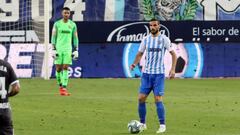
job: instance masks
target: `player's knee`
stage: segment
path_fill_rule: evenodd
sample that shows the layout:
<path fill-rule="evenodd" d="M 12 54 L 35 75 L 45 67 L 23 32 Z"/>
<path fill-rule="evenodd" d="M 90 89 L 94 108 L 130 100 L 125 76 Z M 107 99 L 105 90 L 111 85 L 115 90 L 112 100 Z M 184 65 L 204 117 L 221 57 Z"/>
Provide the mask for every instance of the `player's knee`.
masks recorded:
<path fill-rule="evenodd" d="M 138 100 L 141 104 L 142 103 L 145 102 L 147 97 L 143 95 L 139 95 Z"/>
<path fill-rule="evenodd" d="M 68 67 L 70 66 L 66 65 L 63 65 L 63 70 L 68 70 Z"/>
<path fill-rule="evenodd" d="M 154 99 L 155 97 L 155 102 L 159 102 L 163 101 L 163 97 L 161 96 L 155 96 Z"/>
<path fill-rule="evenodd" d="M 58 65 L 56 65 L 56 70 L 57 72 L 61 72 L 62 70 L 62 66 Z"/>
<path fill-rule="evenodd" d="M 137 100 L 141 103 L 143 103 L 147 100 L 140 98 Z"/>
<path fill-rule="evenodd" d="M 64 67 L 63 70 L 68 70 L 68 67 Z"/>

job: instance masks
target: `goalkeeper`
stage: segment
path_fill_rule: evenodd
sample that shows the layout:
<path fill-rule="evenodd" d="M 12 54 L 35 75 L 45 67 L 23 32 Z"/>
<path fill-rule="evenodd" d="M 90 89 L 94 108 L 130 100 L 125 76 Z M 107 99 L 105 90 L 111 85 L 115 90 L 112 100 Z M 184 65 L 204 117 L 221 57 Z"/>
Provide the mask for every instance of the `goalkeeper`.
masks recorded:
<path fill-rule="evenodd" d="M 69 19 L 70 15 L 70 10 L 67 6 L 62 9 L 62 19 L 59 20 L 55 22 L 53 28 L 52 33 L 51 42 L 53 46 L 52 56 L 55 60 L 54 63 L 56 67 L 56 77 L 59 88 L 60 95 L 64 96 L 68 96 L 71 94 L 67 92 L 68 79 L 69 81 L 68 73 L 68 69 L 69 65 L 72 65 L 72 59 L 77 61 L 78 55 L 78 40 L 77 27 L 75 23 Z M 73 48 L 72 45 L 72 38 L 73 40 Z"/>

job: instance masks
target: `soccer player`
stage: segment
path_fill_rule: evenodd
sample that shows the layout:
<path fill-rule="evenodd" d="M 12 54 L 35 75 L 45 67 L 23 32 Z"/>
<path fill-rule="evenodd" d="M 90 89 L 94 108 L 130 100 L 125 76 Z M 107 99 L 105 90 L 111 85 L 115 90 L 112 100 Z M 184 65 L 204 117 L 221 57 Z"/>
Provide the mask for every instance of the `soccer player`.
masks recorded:
<path fill-rule="evenodd" d="M 144 52 L 146 51 L 146 55 L 145 59 L 146 59 L 144 70 L 141 79 L 141 85 L 139 89 L 139 94 L 138 98 L 139 102 L 138 107 L 138 111 L 140 119 L 140 121 L 143 125 L 143 129 L 144 131 L 147 127 L 145 123 L 146 111 L 146 100 L 150 92 L 153 91 L 155 102 L 158 117 L 160 125 L 159 130 L 158 128 L 157 133 L 162 133 L 166 131 L 165 118 L 165 109 L 163 104 L 164 86 L 165 75 L 164 74 L 164 55 L 166 50 L 169 51 L 172 57 L 172 66 L 169 75 L 170 79 L 174 78 L 175 74 L 176 59 L 176 55 L 172 48 L 172 46 L 169 38 L 164 35 L 160 34 L 159 30 L 160 28 L 160 23 L 157 19 L 153 19 L 149 22 L 150 28 L 150 32 L 152 32 L 142 39 L 138 52 L 135 58 L 134 62 L 130 67 L 131 70 L 133 70 L 142 58 Z"/>
<path fill-rule="evenodd" d="M 19 93 L 20 87 L 19 82 L 14 71 L 9 63 L 2 60 L 0 60 L 0 135 L 13 135 L 13 124 L 11 116 L 11 111 L 10 104 L 8 100 L 9 97 L 14 96 Z"/>
<path fill-rule="evenodd" d="M 72 63 L 72 59 L 77 61 L 78 55 L 78 40 L 77 27 L 75 23 L 71 20 L 69 19 L 70 15 L 70 10 L 67 6 L 62 9 L 62 19 L 59 20 L 55 22 L 53 27 L 52 34 L 51 42 L 53 46 L 53 50 L 52 55 L 55 60 L 54 62 L 56 66 L 56 77 L 59 88 L 60 95 L 64 96 L 68 96 L 71 94 L 67 92 L 68 79 L 69 81 L 68 72 L 68 68 Z M 72 39 L 73 41 L 73 49 L 72 46 Z"/>

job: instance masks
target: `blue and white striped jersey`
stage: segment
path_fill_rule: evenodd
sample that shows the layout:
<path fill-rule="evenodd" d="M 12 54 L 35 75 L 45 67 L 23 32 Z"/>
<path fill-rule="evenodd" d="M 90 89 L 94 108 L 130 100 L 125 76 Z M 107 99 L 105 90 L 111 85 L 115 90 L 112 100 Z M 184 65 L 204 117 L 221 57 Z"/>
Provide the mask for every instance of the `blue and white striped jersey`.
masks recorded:
<path fill-rule="evenodd" d="M 143 73 L 152 74 L 163 74 L 165 69 L 164 66 L 164 58 L 165 52 L 166 50 L 171 51 L 173 50 L 172 47 L 170 39 L 164 35 L 160 34 L 158 36 L 154 37 L 150 34 L 148 35 L 142 39 L 139 49 L 139 52 L 145 53 L 143 52 L 146 51 L 145 62 L 144 69 Z"/>

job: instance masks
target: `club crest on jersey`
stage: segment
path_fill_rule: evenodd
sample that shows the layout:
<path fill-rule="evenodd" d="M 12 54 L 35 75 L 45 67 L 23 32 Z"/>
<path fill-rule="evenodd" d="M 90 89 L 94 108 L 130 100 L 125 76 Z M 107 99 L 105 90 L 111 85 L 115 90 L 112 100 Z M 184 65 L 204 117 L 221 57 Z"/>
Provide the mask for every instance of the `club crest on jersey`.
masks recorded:
<path fill-rule="evenodd" d="M 71 25 L 68 25 L 68 28 L 71 29 L 72 29 Z"/>

